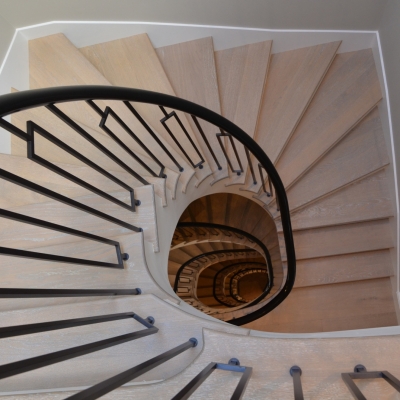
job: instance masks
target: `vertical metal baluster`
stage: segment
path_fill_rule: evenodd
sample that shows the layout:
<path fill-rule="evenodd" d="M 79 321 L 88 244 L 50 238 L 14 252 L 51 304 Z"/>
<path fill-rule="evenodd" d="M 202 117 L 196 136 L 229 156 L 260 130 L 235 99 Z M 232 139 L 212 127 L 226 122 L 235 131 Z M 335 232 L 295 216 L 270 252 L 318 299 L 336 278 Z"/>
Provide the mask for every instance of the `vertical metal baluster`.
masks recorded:
<path fill-rule="evenodd" d="M 297 400 L 304 400 L 303 392 L 302 388 L 301 379 L 302 371 L 300 367 L 296 366 L 292 366 L 290 370 L 290 374 L 293 378 L 294 395 L 294 399 Z"/>
<path fill-rule="evenodd" d="M 245 145 L 244 147 L 246 155 L 246 156 L 251 173 L 253 180 L 253 184 L 256 185 L 257 183 L 256 177 L 255 174 L 252 163 L 250 154 L 248 149 Z"/>
<path fill-rule="evenodd" d="M 161 123 L 174 141 L 179 148 L 185 156 L 193 168 L 197 167 L 202 170 L 203 164 L 205 161 L 202 155 L 188 132 L 184 126 L 176 112 L 174 111 L 168 114 L 163 106 L 159 106 L 164 116 L 160 121 Z M 170 129 L 166 123 L 169 118 L 174 117 L 177 122 L 197 154 L 201 161 L 194 165 L 194 163 L 175 136 Z"/>
<path fill-rule="evenodd" d="M 196 116 L 192 115 L 191 116 L 200 134 L 215 162 L 217 166 L 218 170 L 222 170 L 222 167 L 218 161 L 218 160 L 206 136 Z"/>
<path fill-rule="evenodd" d="M 79 125 L 59 109 L 53 104 L 50 104 L 45 107 L 50 111 L 66 124 L 87 140 L 90 143 L 128 172 L 140 182 L 145 185 L 150 185 L 141 175 L 136 172 L 116 156 L 88 133 Z"/>

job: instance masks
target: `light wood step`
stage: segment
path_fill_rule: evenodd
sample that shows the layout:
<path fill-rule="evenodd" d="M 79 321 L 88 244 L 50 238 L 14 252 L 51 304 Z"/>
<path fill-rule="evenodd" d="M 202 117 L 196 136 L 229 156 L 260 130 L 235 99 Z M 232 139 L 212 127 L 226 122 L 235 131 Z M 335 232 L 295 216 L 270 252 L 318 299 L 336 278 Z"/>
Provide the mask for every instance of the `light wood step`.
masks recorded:
<path fill-rule="evenodd" d="M 131 397 L 140 400 L 148 398 L 172 398 L 188 383 L 213 360 L 217 359 L 226 362 L 234 355 L 238 358 L 243 366 L 253 366 L 253 373 L 245 392 L 245 398 L 254 399 L 258 397 L 265 398 L 293 399 L 293 379 L 288 372 L 291 366 L 299 364 L 304 372 L 301 378 L 304 395 L 314 398 L 351 399 L 350 394 L 340 375 L 341 372 L 350 372 L 362 353 L 363 364 L 376 366 L 377 371 L 381 364 L 396 377 L 400 374 L 398 363 L 400 339 L 398 335 L 359 337 L 329 338 L 322 339 L 253 337 L 259 332 L 250 331 L 251 336 L 245 337 L 238 335 L 222 333 L 215 330 L 204 329 L 204 349 L 188 368 L 178 375 L 162 382 L 124 387 L 116 390 L 106 397 L 115 400 L 124 400 Z M 232 394 L 241 377 L 216 371 L 195 392 L 197 398 L 217 400 Z M 373 381 L 360 380 L 356 383 L 367 399 L 391 400 L 397 396 L 397 391 L 381 378 Z M 71 390 L 66 392 L 39 393 L 26 396 L 27 400 L 61 400 L 78 392 Z M 5 396 L 5 400 L 21 400 L 19 396 Z M 266 358 L 270 362 L 264 367 Z M 255 365 L 263 366 L 258 369 Z M 308 371 L 307 378 L 304 371 Z"/>
<path fill-rule="evenodd" d="M 95 301 L 89 304 L 81 303 L 76 307 L 68 306 L 46 307 L 17 312 L 2 313 L 2 325 L 6 326 L 38 322 L 126 312 L 134 312 L 144 318 L 150 315 L 154 317 L 159 330 L 156 334 L 56 364 L 7 379 L 1 384 L 4 392 L 20 391 L 47 390 L 55 388 L 67 388 L 93 385 L 133 366 L 141 363 L 187 341 L 190 337 L 196 337 L 199 342 L 196 348 L 190 349 L 168 363 L 168 370 L 161 368 L 155 369 L 140 377 L 136 382 L 161 380 L 170 378 L 185 369 L 200 354 L 203 347 L 202 331 L 204 327 L 230 332 L 247 333 L 247 330 L 211 321 L 206 321 L 183 312 L 175 307 L 151 295 L 143 295 Z M 3 339 L 7 349 L 3 355 L 3 364 L 76 346 L 144 329 L 143 325 L 132 319 L 123 320 L 30 335 L 28 342 L 26 336 Z M 176 332 L 172 335 L 168 325 L 173 320 Z M 127 354 L 135 354 L 134 360 L 130 357 L 126 357 Z"/>
<path fill-rule="evenodd" d="M 246 132 L 249 136 L 253 137 L 255 133 L 269 62 L 272 44 L 272 41 L 261 42 L 215 52 L 215 56 L 222 115 L 237 125 Z M 236 140 L 235 142 L 239 157 L 244 168 L 244 172 L 239 176 L 229 170 L 229 181 L 226 185 L 235 184 L 244 184 L 248 167 L 248 163 L 244 149 Z M 228 155 L 235 169 L 239 168 L 234 152 L 230 143 L 226 141 Z"/>
<path fill-rule="evenodd" d="M 143 244 L 143 234 L 135 233 L 131 233 L 123 235 L 117 235 L 111 238 L 119 242 L 123 251 L 129 254 L 130 258 L 124 262 L 124 269 L 102 268 L 32 260 L 11 257 L 1 256 L 1 263 L 4 270 L 4 279 L 1 287 L 35 288 L 86 289 L 124 289 L 141 288 L 143 293 L 152 293 L 161 298 L 176 302 L 176 300 L 168 295 L 156 285 L 146 266 Z M 83 302 L 91 302 L 98 299 L 98 297 L 74 297 L 70 298 L 0 299 L 0 307 L 1 311 L 12 310 L 28 310 L 35 307 L 51 307 L 60 304 L 69 304 Z M 88 249 L 93 246 L 93 242 L 88 246 L 84 241 L 67 243 L 57 247 L 66 249 L 72 245 L 70 256 L 81 254 L 83 258 L 88 254 L 89 259 Z M 108 251 L 112 246 L 107 246 Z M 104 250 L 104 246 L 100 249 Z"/>
<path fill-rule="evenodd" d="M 369 327 L 376 327 L 398 325 L 395 311 L 390 278 L 373 279 L 300 288 L 293 289 L 285 301 L 273 311 L 257 320 L 245 325 L 251 329 L 266 330 L 272 332 L 326 332 L 350 329 L 361 329 Z M 365 355 L 366 351 L 360 348 L 360 352 Z"/>
<path fill-rule="evenodd" d="M 393 239 L 391 233 L 391 227 L 388 218 L 351 224 L 309 229 L 294 232 L 294 242 L 297 260 L 336 255 L 385 249 L 393 248 Z M 280 239 L 282 234 L 278 233 Z"/>
<path fill-rule="evenodd" d="M 133 232 L 128 229 L 59 202 L 50 200 L 46 201 L 10 208 L 10 211 L 69 227 L 108 238 L 126 233 Z M 73 199 L 77 201 L 92 207 L 133 225 L 142 228 L 146 240 L 153 244 L 154 251 L 158 251 L 158 239 L 155 215 L 154 193 L 152 186 L 145 186 L 137 189 L 137 194 L 142 200 L 142 204 L 136 208 L 134 213 L 117 206 L 95 195 L 89 195 Z M 2 229 L 0 233 L 1 246 L 30 249 L 45 244 L 50 246 L 60 243 L 76 241 L 76 236 L 63 234 L 59 232 L 1 218 Z"/>
<path fill-rule="evenodd" d="M 291 214 L 291 223 L 294 230 L 333 225 L 343 224 L 351 222 L 357 222 L 393 216 L 394 213 L 388 186 L 389 184 L 385 169 L 375 173 L 351 184 L 319 200 L 315 201 L 310 204 Z M 280 230 L 281 228 L 281 222 L 277 221 Z"/>
<path fill-rule="evenodd" d="M 213 40 L 209 37 L 162 47 L 155 49 L 158 57 L 176 95 L 177 96 L 203 106 L 221 115 L 220 101 L 218 91 L 218 85 L 215 67 Z M 214 177 L 214 182 L 227 177 L 227 165 L 221 148 L 216 137 L 217 129 L 216 127 L 202 120 L 198 121 L 202 128 L 216 157 L 223 169 L 219 170 L 209 150 L 201 136 L 193 120 L 187 119 L 195 135 Z"/>
<path fill-rule="evenodd" d="M 1 168 L 12 173 L 70 198 L 74 198 L 86 195 L 93 193 L 92 192 L 52 171 L 25 157 L 14 156 L 7 154 L 0 154 L 0 164 Z M 53 164 L 92 185 L 110 195 L 114 192 L 117 196 L 123 194 L 121 186 L 89 167 L 62 163 L 53 161 Z M 18 188 L 24 192 L 26 196 L 19 196 L 12 190 L 6 190 L 6 188 L 16 187 L 4 180 L 0 180 L 0 185 L 3 185 L 2 195 L 0 202 L 3 208 L 11 207 L 43 201 L 47 201 L 46 197 L 38 195 L 33 192 Z M 154 192 L 161 199 L 163 206 L 167 206 L 165 179 L 160 178 L 146 177 L 154 186 Z M 113 175 L 128 185 L 132 185 L 134 180 L 130 174 L 119 171 L 119 172 L 107 170 Z M 127 204 L 131 204 L 130 199 L 128 199 Z"/>
<path fill-rule="evenodd" d="M 375 107 L 382 97 L 378 78 L 371 49 L 366 49 L 337 55 L 319 88 L 278 161 L 276 167 L 285 186 L 288 186 L 301 176 L 318 161 L 343 137 L 348 133 Z"/>
<path fill-rule="evenodd" d="M 295 288 L 323 285 L 336 284 L 337 283 L 389 277 L 393 275 L 393 270 L 390 252 L 388 249 L 382 250 L 348 254 L 336 256 L 299 260 L 296 266 L 296 275 Z"/>
<path fill-rule="evenodd" d="M 146 33 L 78 49 L 105 77 L 112 85 L 142 89 L 159 92 L 171 95 L 176 95 Z M 164 116 L 159 107 L 135 103 L 137 110 L 157 131 L 164 139 L 180 155 L 179 149 L 159 122 Z M 198 157 L 177 122 L 172 119 L 167 124 L 178 140 L 183 146 L 192 159 L 197 159 Z M 176 112 L 197 146 L 196 140 L 186 116 L 180 112 Z M 202 169 L 196 169 L 195 175 L 197 179 L 201 180 L 210 174 L 210 170 L 207 165 Z M 190 167 L 186 167 L 183 175 L 187 175 L 186 169 Z M 186 190 L 186 184 L 183 189 Z"/>
<path fill-rule="evenodd" d="M 266 86 L 262 99 L 255 138 L 257 142 L 263 149 L 274 164 L 281 154 L 311 101 L 334 58 L 341 42 L 333 42 L 324 44 L 273 54 L 271 60 Z M 254 162 L 254 169 L 257 174 L 257 185 L 253 184 L 250 174 L 248 173 L 246 179 L 246 190 L 257 192 L 260 188 L 261 182 L 258 173 L 258 163 Z"/>
<path fill-rule="evenodd" d="M 63 34 L 57 34 L 29 41 L 30 66 L 30 88 L 38 88 L 52 86 L 87 85 L 101 85 L 110 86 L 109 81 L 81 54 Z M 113 109 L 139 138 L 144 143 L 149 147 L 156 157 L 164 163 L 168 168 L 177 171 L 175 164 L 166 156 L 164 151 L 151 139 L 149 133 L 121 102 L 109 101 L 96 101 L 97 105 L 104 110 L 107 104 Z M 71 102 L 62 104 L 58 107 L 74 120 L 90 127 L 104 136 L 107 135 L 98 127 L 101 118 L 84 102 Z M 106 125 L 130 148 L 139 154 L 145 152 L 133 140 L 113 119 L 109 118 Z M 169 145 L 163 138 L 156 133 L 165 146 L 185 169 L 184 173 L 180 175 L 182 185 L 187 185 L 194 172 Z M 121 149 L 117 154 L 122 153 Z"/>
<path fill-rule="evenodd" d="M 389 160 L 378 109 L 376 108 L 361 122 L 303 176 L 287 190 L 288 199 L 291 211 L 295 211 L 301 207 L 332 192 L 336 191 L 352 182 L 357 180 L 376 171 L 389 164 Z M 271 210 L 275 211 L 274 215 L 279 215 L 276 211 L 276 204 L 273 200 L 271 203 Z M 370 198 L 371 194 L 366 192 L 365 197 Z"/>
<path fill-rule="evenodd" d="M 128 172 L 102 152 L 92 145 L 72 129 L 51 113 L 44 108 L 40 107 L 16 113 L 12 115 L 12 123 L 19 128 L 24 131 L 26 130 L 26 121 L 32 121 L 39 125 L 64 143 L 80 153 L 87 158 L 115 176 L 119 178 L 132 187 L 140 186 L 144 184 L 139 181 L 129 172 Z M 171 192 L 172 198 L 175 198 L 176 187 L 179 177 L 179 173 L 166 168 L 164 173 L 168 175 L 165 183 L 162 178 L 149 177 L 149 171 L 145 169 L 129 154 L 110 138 L 99 132 L 81 123 L 80 126 L 91 136 L 107 149 L 109 150 L 131 169 L 140 174 L 149 182 L 155 185 L 157 195 L 161 197 L 164 205 L 166 205 L 165 184 Z M 76 165 L 82 167 L 86 165 L 75 157 L 62 150 L 45 139 L 38 136 L 37 143 L 35 146 L 40 156 L 49 161 L 57 164 L 61 162 L 67 164 Z M 27 157 L 27 146 L 26 142 L 13 135 L 11 138 L 11 150 L 13 155 L 17 155 L 23 157 Z M 160 167 L 153 162 L 147 155 L 140 155 L 140 157 L 155 173 L 159 173 Z M 89 175 L 93 180 L 93 176 L 97 176 L 101 179 L 102 175 L 94 171 Z"/>

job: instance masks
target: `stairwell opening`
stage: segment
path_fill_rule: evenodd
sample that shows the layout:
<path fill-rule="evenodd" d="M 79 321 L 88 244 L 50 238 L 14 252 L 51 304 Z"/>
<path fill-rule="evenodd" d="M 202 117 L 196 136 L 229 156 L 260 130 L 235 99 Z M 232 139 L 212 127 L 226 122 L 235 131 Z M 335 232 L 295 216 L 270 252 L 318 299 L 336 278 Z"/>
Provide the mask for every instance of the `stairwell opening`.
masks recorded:
<path fill-rule="evenodd" d="M 283 265 L 281 257 L 278 234 L 274 220 L 265 209 L 250 199 L 236 194 L 226 193 L 218 193 L 201 197 L 192 202 L 182 213 L 174 233 L 169 254 L 168 273 L 170 283 L 177 295 L 188 304 L 207 314 L 228 322 L 249 313 L 265 304 L 281 286 L 283 279 Z"/>

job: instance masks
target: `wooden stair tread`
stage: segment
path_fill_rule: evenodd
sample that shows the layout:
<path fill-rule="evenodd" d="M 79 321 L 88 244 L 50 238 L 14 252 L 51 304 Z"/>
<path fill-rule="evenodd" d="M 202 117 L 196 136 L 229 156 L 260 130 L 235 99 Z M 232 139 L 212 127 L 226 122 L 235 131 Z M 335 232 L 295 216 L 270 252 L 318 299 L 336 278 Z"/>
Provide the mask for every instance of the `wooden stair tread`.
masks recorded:
<path fill-rule="evenodd" d="M 24 312 L 13 312 L 1 314 L 4 324 L 12 325 L 15 320 L 20 324 L 59 319 L 61 315 L 66 319 L 126 312 L 134 312 L 144 318 L 148 315 L 156 315 L 156 321 L 159 332 L 155 334 L 117 346 L 60 363 L 56 363 L 47 369 L 47 375 L 40 370 L 31 371 L 26 377 L 22 374 L 8 380 L 3 387 L 6 392 L 13 392 L 17 386 L 19 390 L 30 392 L 42 389 L 40 395 L 48 397 L 44 391 L 51 391 L 57 381 L 60 388 L 76 388 L 93 385 L 143 362 L 187 341 L 191 336 L 199 339 L 198 347 L 184 353 L 184 358 L 169 362 L 167 375 L 163 369 L 155 369 L 142 376 L 148 381 L 160 381 L 166 377 L 171 378 L 178 374 L 200 354 L 203 347 L 202 330 L 205 326 L 211 329 L 221 329 L 226 332 L 238 332 L 242 334 L 242 329 L 189 315 L 152 295 L 144 295 L 113 299 L 105 299 L 94 301 L 90 304 L 80 303 L 78 307 L 58 306 L 50 313 L 48 307 L 28 310 Z M 65 330 L 32 335 L 28 344 L 25 336 L 4 339 L 8 345 L 2 362 L 6 363 L 88 343 L 99 340 L 141 330 L 143 326 L 135 320 L 121 320 L 95 325 L 96 333 L 91 325 Z M 175 326 L 179 331 L 176 335 L 171 335 L 169 329 L 169 321 L 175 321 Z M 125 354 L 135 354 L 135 361 L 132 365 L 132 359 Z M 105 364 L 104 357 L 108 360 Z M 60 376 L 64 377 L 59 381 Z"/>
<path fill-rule="evenodd" d="M 322 82 L 286 147 L 276 166 L 286 187 L 301 176 L 333 146 L 345 135 L 353 129 L 376 105 L 382 97 L 378 78 L 371 49 L 367 49 L 348 53 L 338 54 Z"/>
<path fill-rule="evenodd" d="M 205 107 L 221 115 L 220 103 L 217 78 L 215 68 L 213 40 L 209 37 L 195 40 L 157 48 L 156 52 L 164 70 L 174 91 L 177 96 L 196 103 Z M 195 135 L 214 177 L 214 182 L 227 177 L 227 167 L 225 159 L 216 137 L 216 127 L 201 120 L 199 122 L 210 143 L 213 150 L 223 169 L 219 171 L 212 156 L 202 138 L 196 126 L 193 121 L 189 119 L 188 121 Z"/>
<path fill-rule="evenodd" d="M 272 55 L 266 85 L 262 99 L 255 137 L 258 143 L 264 150 L 274 164 L 281 154 L 322 81 L 334 58 L 340 42 L 333 42 L 324 44 L 277 53 Z M 246 187 L 242 189 L 254 192 L 258 192 L 261 186 L 261 182 L 258 173 L 258 162 L 253 163 L 257 178 L 257 185 L 254 184 L 248 171 L 246 179 Z"/>
<path fill-rule="evenodd" d="M 367 280 L 293 289 L 287 299 L 277 308 L 270 313 L 244 326 L 253 329 L 258 329 L 268 325 L 269 331 L 278 332 L 327 332 L 338 329 L 347 329 L 342 321 L 354 320 L 349 329 L 362 329 L 368 327 L 396 325 L 396 315 L 394 307 L 390 278 L 382 278 Z"/>
<path fill-rule="evenodd" d="M 85 47 L 78 50 L 114 85 L 142 89 L 159 92 L 175 96 L 175 94 L 147 34 L 141 34 L 133 36 Z M 179 150 L 160 123 L 160 121 L 164 116 L 158 107 L 135 103 L 137 110 L 157 131 L 180 155 Z M 173 132 L 192 158 L 195 159 L 197 156 L 177 123 L 173 120 L 169 120 L 168 125 Z M 185 115 L 177 111 L 182 122 L 192 138 L 196 141 L 191 128 Z M 202 170 L 196 169 L 196 177 L 200 180 L 209 175 L 209 169 L 206 165 Z M 187 165 L 185 172 L 189 167 Z"/>
<path fill-rule="evenodd" d="M 37 218 L 108 238 L 125 233 L 132 232 L 126 228 L 107 221 L 56 201 L 45 201 L 38 203 L 9 208 L 11 211 Z M 154 251 L 158 251 L 158 238 L 155 217 L 154 193 L 151 185 L 136 189 L 137 196 L 143 200 L 142 205 L 138 206 L 133 213 L 103 199 L 95 195 L 91 195 L 75 198 L 74 200 L 81 202 L 131 224 L 142 228 L 146 240 L 153 244 Z M 16 247 L 19 239 L 27 250 L 38 245 L 37 234 L 40 238 L 40 244 L 45 240 L 49 245 L 67 241 L 75 241 L 77 237 L 60 233 L 48 229 L 38 228 L 32 225 L 19 223 L 8 220 L 2 220 L 3 229 L 0 233 L 1 243 L 14 242 Z M 21 226 L 25 228 L 21 238 Z"/>
<path fill-rule="evenodd" d="M 375 251 L 347 254 L 336 256 L 299 260 L 297 263 L 295 288 L 323 285 L 335 284 L 343 282 L 389 277 L 393 275 L 393 270 L 390 252 L 388 249 Z"/>
<path fill-rule="evenodd" d="M 379 170 L 379 171 L 367 177 L 357 181 L 319 200 L 311 202 L 312 203 L 291 214 L 292 227 L 294 230 L 331 225 L 343 224 L 393 216 L 394 212 L 389 192 L 388 181 L 385 170 Z"/>
<path fill-rule="evenodd" d="M 390 224 L 388 219 L 376 220 L 344 225 L 308 229 L 294 232 L 294 240 L 296 252 L 296 257 L 298 260 L 312 258 L 343 254 L 385 249 L 393 248 L 393 242 Z M 280 239 L 282 234 L 278 233 Z"/>
<path fill-rule="evenodd" d="M 215 52 L 216 69 L 217 73 L 222 115 L 226 118 L 233 122 L 242 129 L 250 136 L 254 136 L 266 77 L 269 63 L 272 41 L 266 41 L 218 51 Z M 248 165 L 243 146 L 236 142 L 238 154 L 244 168 L 244 172 L 239 176 L 229 171 L 229 181 L 226 185 L 233 184 L 244 184 Z M 234 166 L 238 168 L 237 161 L 231 145 L 228 141 L 226 143 L 228 155 Z"/>
<path fill-rule="evenodd" d="M 374 172 L 389 164 L 389 159 L 383 133 L 378 109 L 376 108 L 362 121 L 331 150 L 294 184 L 287 191 L 288 200 L 290 205 L 291 211 L 295 211 L 301 207 L 315 200 L 335 191 L 348 184 Z M 364 197 L 371 197 L 370 193 L 366 192 Z M 275 211 L 276 205 L 272 201 L 272 206 Z"/>
<path fill-rule="evenodd" d="M 64 35 L 59 34 L 29 41 L 30 67 L 30 78 L 31 88 L 38 88 L 51 86 L 85 85 L 103 85 L 110 86 L 109 82 L 72 44 Z M 154 143 L 149 134 L 139 122 L 121 102 L 109 101 L 96 101 L 97 105 L 104 110 L 106 105 L 110 105 L 115 112 L 121 117 L 140 139 L 150 147 L 151 142 L 151 151 L 170 169 L 177 170 L 177 168 L 160 147 Z M 102 136 L 107 136 L 98 126 L 101 118 L 84 102 L 71 102 L 62 104 L 59 108 L 74 120 L 91 128 Z M 113 119 L 109 118 L 106 125 L 132 150 L 140 155 L 145 153 L 133 140 Z M 169 145 L 165 140 L 159 137 L 164 144 L 185 168 L 185 172 L 179 176 L 183 184 L 187 185 L 194 172 Z M 151 159 L 149 165 L 155 164 Z M 120 150 L 117 154 L 125 152 Z M 119 149 L 119 145 L 114 145 Z"/>

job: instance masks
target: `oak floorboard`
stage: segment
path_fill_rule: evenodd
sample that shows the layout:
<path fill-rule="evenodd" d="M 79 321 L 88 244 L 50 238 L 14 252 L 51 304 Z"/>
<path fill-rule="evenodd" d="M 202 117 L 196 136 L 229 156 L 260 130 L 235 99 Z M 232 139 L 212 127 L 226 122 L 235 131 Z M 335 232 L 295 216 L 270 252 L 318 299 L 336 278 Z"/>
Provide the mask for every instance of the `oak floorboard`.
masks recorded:
<path fill-rule="evenodd" d="M 247 133 L 250 137 L 254 136 L 267 74 L 272 46 L 272 41 L 265 41 L 218 51 L 215 52 L 215 60 L 217 73 L 222 115 L 226 118 L 233 122 Z M 239 142 L 235 141 L 236 146 L 239 158 L 245 171 L 239 176 L 231 171 L 229 171 L 229 180 L 227 185 L 234 184 L 244 184 L 248 167 L 248 163 L 244 149 Z M 233 164 L 235 169 L 239 167 L 232 147 L 228 140 L 226 141 L 227 152 L 229 158 Z"/>
<path fill-rule="evenodd" d="M 177 96 L 203 106 L 221 115 L 221 111 L 214 57 L 214 50 L 212 36 L 162 47 L 155 50 L 174 91 Z M 187 119 L 190 125 L 197 138 L 198 142 L 205 157 L 213 173 L 214 182 L 227 177 L 227 167 L 222 150 L 219 145 L 216 136 L 217 131 L 216 127 L 202 120 L 198 120 L 219 162 L 223 169 L 219 170 L 211 154 L 192 119 Z M 200 159 L 196 156 L 196 161 Z"/>
<path fill-rule="evenodd" d="M 176 95 L 147 34 L 146 33 L 80 48 L 79 51 L 114 85 L 158 92 L 174 96 Z M 138 111 L 178 154 L 182 154 L 177 146 L 163 127 L 159 121 L 165 116 L 157 106 L 138 103 L 135 103 L 135 107 Z M 170 119 L 167 124 L 190 157 L 197 160 L 198 156 L 175 119 Z M 177 110 L 177 114 L 196 145 L 198 146 L 198 142 L 185 114 Z M 196 169 L 195 175 L 200 181 L 210 174 L 209 168 L 206 164 L 202 170 Z M 185 159 L 186 169 L 192 170 Z"/>
<path fill-rule="evenodd" d="M 274 164 L 278 159 L 300 121 L 331 64 L 341 42 L 332 42 L 324 44 L 278 53 L 272 55 L 265 88 L 261 101 L 260 112 L 254 137 Z M 258 176 L 258 183 L 254 185 L 248 172 L 246 180 L 246 190 L 257 192 L 260 188 L 261 183 Z M 258 170 L 256 161 L 253 169 Z"/>
<path fill-rule="evenodd" d="M 370 49 L 338 54 L 333 62 L 301 120 L 286 146 L 284 151 L 276 164 L 277 169 L 286 188 L 307 171 L 313 165 L 318 161 L 343 137 L 348 133 L 375 107 L 382 97 L 380 86 L 375 66 L 373 55 Z"/>

